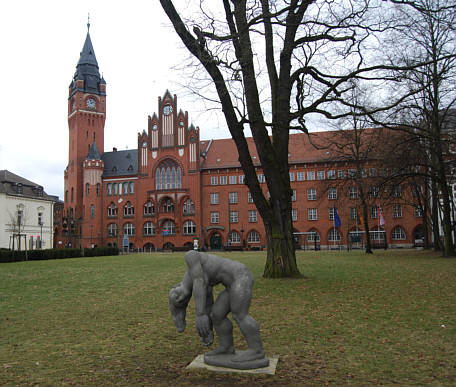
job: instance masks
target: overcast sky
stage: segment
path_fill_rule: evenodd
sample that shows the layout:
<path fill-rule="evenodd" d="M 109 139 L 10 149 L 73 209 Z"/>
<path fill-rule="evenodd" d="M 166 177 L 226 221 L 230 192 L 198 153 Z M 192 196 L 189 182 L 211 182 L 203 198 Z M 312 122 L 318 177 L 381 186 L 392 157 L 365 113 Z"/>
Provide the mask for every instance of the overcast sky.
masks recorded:
<path fill-rule="evenodd" d="M 178 85 L 184 81 L 172 67 L 181 63 L 188 56 L 171 28 L 158 0 L 133 0 L 129 2 L 110 0 L 81 0 L 75 3 L 59 0 L 15 0 L 0 2 L 1 81 L 0 106 L 0 169 L 6 169 L 43 186 L 46 192 L 63 198 L 63 174 L 68 161 L 68 136 L 67 109 L 68 87 L 72 79 L 87 33 L 87 18 L 90 13 L 90 33 L 100 70 L 107 83 L 107 116 L 105 128 L 105 150 L 137 148 L 137 133 L 147 128 L 147 117 L 157 111 L 158 96 L 163 96 L 166 90 L 178 95 L 178 109 L 187 110 L 191 121 L 200 128 L 201 139 L 230 137 L 225 122 L 212 114 L 204 113 L 204 106 L 196 97 L 184 94 L 184 90 Z"/>

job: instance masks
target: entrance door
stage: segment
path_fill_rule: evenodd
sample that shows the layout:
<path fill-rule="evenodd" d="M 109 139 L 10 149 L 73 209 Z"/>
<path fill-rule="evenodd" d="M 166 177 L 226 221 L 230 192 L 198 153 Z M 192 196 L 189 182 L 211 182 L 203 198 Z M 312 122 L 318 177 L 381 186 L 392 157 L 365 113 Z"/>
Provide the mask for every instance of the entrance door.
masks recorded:
<path fill-rule="evenodd" d="M 221 236 L 219 233 L 215 233 L 211 235 L 210 240 L 210 246 L 211 250 L 220 250 L 222 246 L 222 241 Z"/>

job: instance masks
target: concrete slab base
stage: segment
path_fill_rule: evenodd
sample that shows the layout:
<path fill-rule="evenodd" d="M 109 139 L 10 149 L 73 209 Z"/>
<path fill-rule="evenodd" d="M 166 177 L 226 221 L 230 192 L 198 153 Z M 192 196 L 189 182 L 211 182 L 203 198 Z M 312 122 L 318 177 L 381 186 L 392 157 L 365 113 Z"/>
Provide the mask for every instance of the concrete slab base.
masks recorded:
<path fill-rule="evenodd" d="M 214 372 L 225 373 L 234 373 L 257 374 L 265 374 L 274 375 L 276 371 L 277 364 L 279 359 L 279 355 L 275 355 L 269 358 L 269 366 L 261 368 L 245 370 L 222 367 L 207 365 L 204 361 L 204 354 L 200 354 L 185 368 L 190 370 L 195 369 L 206 369 Z"/>

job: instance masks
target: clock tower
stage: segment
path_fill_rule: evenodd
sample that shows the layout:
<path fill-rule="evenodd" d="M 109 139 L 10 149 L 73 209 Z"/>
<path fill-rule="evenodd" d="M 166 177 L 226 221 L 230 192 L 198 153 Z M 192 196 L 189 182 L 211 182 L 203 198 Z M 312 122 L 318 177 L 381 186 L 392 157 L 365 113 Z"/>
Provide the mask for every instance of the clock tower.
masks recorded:
<path fill-rule="evenodd" d="M 80 57 L 76 67 L 76 71 L 69 87 L 68 110 L 69 143 L 68 164 L 65 175 L 64 215 L 66 219 L 63 223 L 64 229 L 67 228 L 70 243 L 72 237 L 82 236 L 82 227 L 87 209 L 84 208 L 84 162 L 95 148 L 103 155 L 104 147 L 104 129 L 106 114 L 106 82 L 100 74 L 90 35 L 90 24 L 88 24 L 88 31 Z M 76 248 L 76 242 L 71 243 Z"/>

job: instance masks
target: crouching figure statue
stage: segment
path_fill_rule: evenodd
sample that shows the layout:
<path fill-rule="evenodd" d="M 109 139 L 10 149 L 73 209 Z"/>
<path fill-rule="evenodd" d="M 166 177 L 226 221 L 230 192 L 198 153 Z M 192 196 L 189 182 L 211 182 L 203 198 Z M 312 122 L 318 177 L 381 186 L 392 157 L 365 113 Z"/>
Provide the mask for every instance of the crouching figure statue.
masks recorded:
<path fill-rule="evenodd" d="M 187 306 L 193 293 L 196 309 L 196 328 L 201 340 L 207 347 L 214 342 L 213 327 L 218 337 L 219 343 L 217 348 L 205 354 L 204 358 L 205 364 L 240 369 L 252 369 L 265 367 L 269 366 L 269 360 L 264 353 L 258 324 L 248 313 L 252 296 L 253 277 L 250 271 L 244 264 L 217 256 L 196 251 L 188 251 L 185 255 L 187 270 L 181 282 L 169 291 L 169 304 L 174 323 L 179 332 L 184 332 L 186 324 L 185 319 Z M 248 349 L 244 351 L 235 351 L 233 339 L 233 326 L 227 316 L 230 312 L 238 325 L 248 345 Z M 225 288 L 218 296 L 214 303 L 212 287 L 218 284 L 223 284 Z"/>

